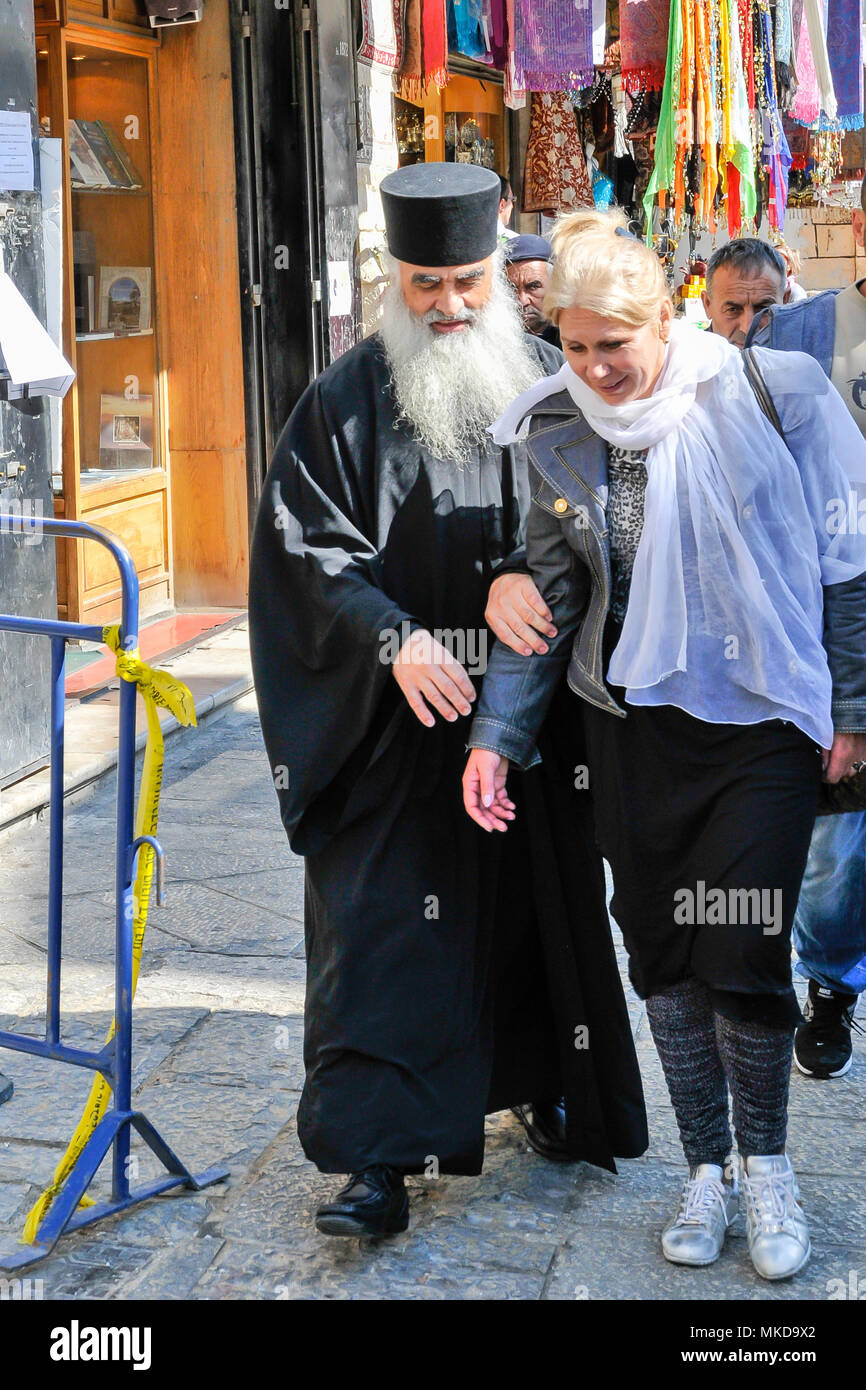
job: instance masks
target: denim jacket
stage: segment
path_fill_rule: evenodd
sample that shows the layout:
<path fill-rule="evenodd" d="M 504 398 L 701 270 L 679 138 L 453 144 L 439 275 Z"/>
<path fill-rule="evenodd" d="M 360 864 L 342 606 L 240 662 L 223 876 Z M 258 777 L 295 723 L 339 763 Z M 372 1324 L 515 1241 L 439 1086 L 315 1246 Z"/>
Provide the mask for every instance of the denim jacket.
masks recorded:
<path fill-rule="evenodd" d="M 522 769 L 541 761 L 534 743 L 563 672 L 571 689 L 585 700 L 619 718 L 627 714 L 605 686 L 602 645 L 612 586 L 611 564 L 606 509 L 608 493 L 608 459 L 606 443 L 594 432 L 567 391 L 544 398 L 533 407 L 527 444 L 531 504 L 526 525 L 527 566 L 550 609 L 557 636 L 547 640 L 548 653 L 523 656 L 497 641 L 491 655 L 467 746 L 495 750 Z M 833 723 L 838 730 L 866 731 L 866 574 L 824 589 L 824 642 L 833 681 Z"/>

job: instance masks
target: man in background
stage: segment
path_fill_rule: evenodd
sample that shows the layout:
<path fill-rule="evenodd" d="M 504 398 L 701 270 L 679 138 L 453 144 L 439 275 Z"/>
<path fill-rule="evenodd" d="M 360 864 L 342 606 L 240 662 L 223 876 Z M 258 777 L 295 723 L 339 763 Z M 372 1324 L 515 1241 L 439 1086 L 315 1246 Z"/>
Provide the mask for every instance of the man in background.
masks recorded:
<path fill-rule="evenodd" d="M 742 348 L 754 318 L 766 308 L 788 301 L 787 266 L 778 251 L 768 243 L 756 238 L 740 238 L 726 244 L 713 253 L 707 265 L 706 289 L 702 294 L 702 301 L 713 332 L 724 337 L 735 346 Z"/>
<path fill-rule="evenodd" d="M 509 181 L 506 176 L 500 174 L 500 196 L 498 214 L 497 238 L 500 243 L 506 244 L 517 235 L 509 226 L 513 211 L 514 203 L 513 192 Z"/>
<path fill-rule="evenodd" d="M 824 1080 L 844 1075 L 851 1067 L 853 1014 L 859 994 L 866 986 L 866 811 L 817 818 L 794 925 L 794 941 L 799 957 L 798 972 L 809 979 L 809 997 L 804 1011 L 807 1021 L 795 1035 L 794 1059 L 801 1072 Z M 807 352 L 817 360 L 842 397 L 861 432 L 866 438 L 866 281 L 860 279 L 840 292 L 829 291 L 784 307 L 768 307 L 754 318 L 746 342 L 778 349 Z M 854 240 L 863 249 L 866 226 L 866 179 L 861 186 L 860 205 L 852 214 Z M 847 521 L 866 531 L 866 501 L 852 496 L 844 508 Z M 861 649 L 866 636 L 862 630 L 851 637 L 852 654 Z M 862 723 L 861 712 L 851 711 L 852 721 Z"/>
<path fill-rule="evenodd" d="M 549 280 L 549 268 L 552 251 L 548 240 L 536 235 L 525 234 L 512 238 L 505 246 L 506 275 L 514 290 L 520 309 L 526 331 L 557 347 L 561 346 L 558 330 L 543 314 L 542 307 Z"/>

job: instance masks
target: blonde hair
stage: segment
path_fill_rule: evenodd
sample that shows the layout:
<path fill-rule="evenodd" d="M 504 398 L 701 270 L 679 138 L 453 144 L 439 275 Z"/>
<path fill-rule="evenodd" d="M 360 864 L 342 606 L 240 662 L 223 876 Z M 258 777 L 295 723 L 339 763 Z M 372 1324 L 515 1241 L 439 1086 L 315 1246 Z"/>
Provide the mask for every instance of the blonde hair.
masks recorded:
<path fill-rule="evenodd" d="M 777 251 L 779 252 L 786 264 L 788 275 L 796 277 L 801 273 L 802 264 L 800 254 L 786 243 L 783 239 L 779 238 L 774 244 Z"/>
<path fill-rule="evenodd" d="M 558 217 L 552 236 L 553 261 L 542 313 L 556 325 L 561 311 L 575 306 L 638 327 L 654 321 L 658 317 L 663 301 L 670 297 L 662 266 L 657 256 L 644 242 L 625 232 L 629 223 L 621 209 L 604 212 L 586 208 Z"/>

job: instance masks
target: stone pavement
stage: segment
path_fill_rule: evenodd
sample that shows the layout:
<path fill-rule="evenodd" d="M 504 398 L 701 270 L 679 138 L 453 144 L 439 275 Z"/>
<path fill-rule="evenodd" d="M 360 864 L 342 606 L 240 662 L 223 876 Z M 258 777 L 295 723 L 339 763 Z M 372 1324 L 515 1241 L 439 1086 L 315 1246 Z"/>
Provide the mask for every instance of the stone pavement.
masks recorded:
<path fill-rule="evenodd" d="M 281 831 L 251 695 L 169 741 L 160 833 L 167 856 L 168 907 L 152 908 L 135 1011 L 135 1102 L 157 1125 L 182 1159 L 197 1170 L 225 1159 L 232 1169 L 229 1182 L 197 1194 L 164 1197 L 98 1227 L 67 1237 L 31 1277 L 41 1279 L 47 1299 L 474 1299 L 827 1300 L 829 1291 L 866 1277 L 866 1045 L 847 1078 L 828 1084 L 792 1077 L 791 1155 L 800 1176 L 815 1249 L 810 1266 L 792 1282 L 769 1286 L 752 1273 L 740 1220 L 718 1264 L 698 1271 L 676 1268 L 661 1258 L 657 1236 L 679 1193 L 683 1172 L 676 1131 L 642 1006 L 629 994 L 650 1113 L 651 1145 L 646 1157 L 621 1163 L 618 1178 L 583 1164 L 554 1166 L 527 1150 L 519 1124 L 507 1113 L 488 1119 L 488 1156 L 480 1178 L 411 1179 L 413 1218 L 408 1234 L 378 1243 L 327 1240 L 311 1228 L 313 1208 L 335 1184 L 304 1160 L 294 1122 L 302 1079 L 303 871 Z M 68 814 L 63 1000 L 68 1040 L 95 1045 L 110 1022 L 113 993 L 111 859 L 114 777 Z M 15 1097 L 0 1110 L 0 1250 L 13 1247 L 28 1209 L 52 1173 L 78 1118 L 91 1079 L 85 1073 L 4 1050 L 0 1066 L 15 1082 Z M 0 1026 L 36 1030 L 44 999 L 47 826 L 35 825 L 3 837 L 0 862 Z M 155 1161 L 134 1146 L 141 1182 L 158 1176 Z"/>

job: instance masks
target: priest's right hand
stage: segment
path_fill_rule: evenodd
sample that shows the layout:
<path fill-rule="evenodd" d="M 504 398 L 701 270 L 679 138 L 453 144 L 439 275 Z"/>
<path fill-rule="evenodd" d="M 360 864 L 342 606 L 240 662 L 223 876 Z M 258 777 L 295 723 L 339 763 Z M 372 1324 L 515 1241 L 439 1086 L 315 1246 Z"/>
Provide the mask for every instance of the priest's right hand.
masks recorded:
<path fill-rule="evenodd" d="M 448 722 L 453 722 L 461 715 L 468 715 L 476 695 L 473 685 L 463 666 L 427 630 L 415 629 L 403 644 L 393 664 L 393 674 L 407 701 L 419 720 L 427 727 L 434 727 L 435 718 L 429 706 L 438 711 Z"/>
<path fill-rule="evenodd" d="M 506 780 L 509 767 L 509 759 L 487 749 L 472 749 L 462 780 L 464 805 L 469 816 L 486 831 L 506 831 L 508 822 L 514 819 L 515 806 L 506 794 Z"/>

